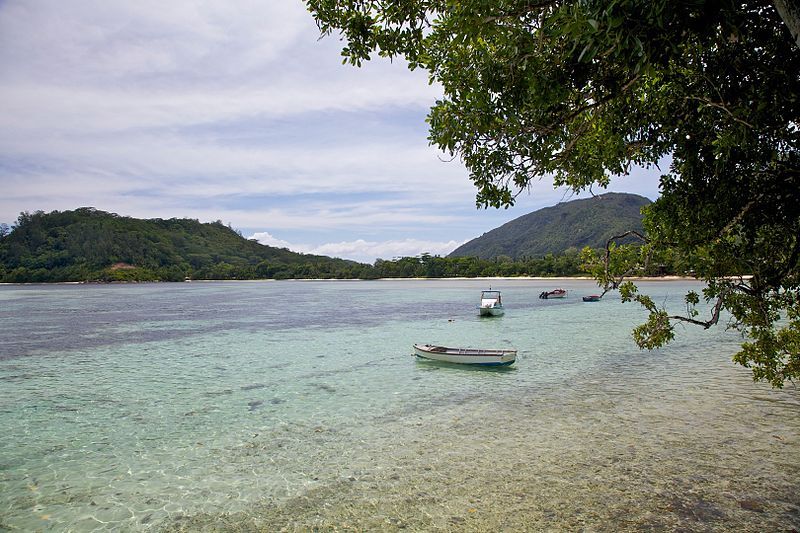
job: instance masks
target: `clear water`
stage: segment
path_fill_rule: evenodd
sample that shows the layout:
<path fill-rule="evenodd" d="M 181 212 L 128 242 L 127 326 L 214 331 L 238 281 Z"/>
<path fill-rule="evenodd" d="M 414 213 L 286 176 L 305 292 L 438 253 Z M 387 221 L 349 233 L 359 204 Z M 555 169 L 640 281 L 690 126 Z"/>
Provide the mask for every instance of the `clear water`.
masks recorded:
<path fill-rule="evenodd" d="M 572 292 L 566 300 L 538 300 L 539 293 L 555 284 L 532 280 L 491 280 L 492 288 L 503 290 L 506 315 L 479 319 L 475 307 L 487 280 L 405 280 L 364 282 L 268 282 L 114 285 L 0 286 L 0 530 L 42 531 L 397 530 L 489 531 L 640 530 L 743 531 L 789 531 L 800 528 L 800 395 L 793 386 L 781 391 L 752 382 L 749 371 L 729 362 L 740 338 L 723 329 L 680 328 L 675 344 L 656 352 L 639 352 L 630 338 L 630 329 L 643 318 L 641 310 L 611 294 L 599 303 L 583 303 L 579 296 L 596 292 L 594 283 L 581 281 L 558 283 Z M 413 342 L 480 347 L 517 347 L 518 363 L 507 369 L 475 369 L 416 361 L 410 354 Z M 654 282 L 641 285 L 677 312 L 688 282 Z"/>

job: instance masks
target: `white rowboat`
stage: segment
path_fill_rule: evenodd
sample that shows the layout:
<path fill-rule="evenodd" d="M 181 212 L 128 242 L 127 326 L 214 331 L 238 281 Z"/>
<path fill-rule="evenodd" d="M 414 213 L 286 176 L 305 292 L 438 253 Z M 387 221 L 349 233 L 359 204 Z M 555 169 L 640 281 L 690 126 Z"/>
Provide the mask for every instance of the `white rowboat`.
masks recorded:
<path fill-rule="evenodd" d="M 417 357 L 425 359 L 450 363 L 486 366 L 503 366 L 512 364 L 516 360 L 517 350 L 513 349 L 489 349 L 455 348 L 425 344 L 413 344 L 414 352 Z"/>

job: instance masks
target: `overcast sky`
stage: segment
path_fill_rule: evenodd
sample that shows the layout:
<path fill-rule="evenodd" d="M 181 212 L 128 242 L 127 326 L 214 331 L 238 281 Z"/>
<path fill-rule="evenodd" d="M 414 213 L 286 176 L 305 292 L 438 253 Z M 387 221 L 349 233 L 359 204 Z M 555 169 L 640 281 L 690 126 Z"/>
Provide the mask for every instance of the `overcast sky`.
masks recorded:
<path fill-rule="evenodd" d="M 21 211 L 64 210 L 87 206 L 138 218 L 196 218 L 203 222 L 219 220 L 268 245 L 368 262 L 423 253 L 446 255 L 458 245 L 519 216 L 571 197 L 545 180 L 537 183 L 511 210 L 476 210 L 474 189 L 461 162 L 447 160 L 427 142 L 426 113 L 440 92 L 422 72 L 409 72 L 402 63 L 374 60 L 360 69 L 342 65 L 338 38 L 322 39 L 302 0 L 245 0 L 229 1 L 0 0 L 0 221 L 12 225 Z M 611 189 L 657 197 L 657 171 L 641 172 L 613 182 Z"/>

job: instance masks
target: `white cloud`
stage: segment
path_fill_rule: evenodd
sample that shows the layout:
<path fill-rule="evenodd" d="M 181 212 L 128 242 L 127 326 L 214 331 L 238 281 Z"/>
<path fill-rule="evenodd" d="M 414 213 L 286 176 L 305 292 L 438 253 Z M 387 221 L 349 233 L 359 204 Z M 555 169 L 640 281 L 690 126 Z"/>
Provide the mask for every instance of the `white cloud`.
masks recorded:
<path fill-rule="evenodd" d="M 247 239 L 254 239 L 264 245 L 279 248 L 284 248 L 303 253 L 308 253 L 308 248 L 302 245 L 298 246 L 295 246 L 288 242 L 275 237 L 267 232 L 256 232 Z"/>
<path fill-rule="evenodd" d="M 313 248 L 312 253 L 336 257 L 340 257 L 370 262 L 374 262 L 376 258 L 387 259 L 398 257 L 416 256 L 424 253 L 429 253 L 433 255 L 447 255 L 464 242 L 450 241 L 442 242 L 414 239 L 393 240 L 380 242 L 373 242 L 360 239 L 354 241 L 331 243 L 327 243 Z"/>
<path fill-rule="evenodd" d="M 391 259 L 397 257 L 413 257 L 425 253 L 443 256 L 447 255 L 466 241 L 459 242 L 455 241 L 439 242 L 435 241 L 412 239 L 393 240 L 378 242 L 367 241 L 360 239 L 353 241 L 344 241 L 313 246 L 304 244 L 293 244 L 275 237 L 267 232 L 258 232 L 248 238 L 258 240 L 261 244 L 281 248 L 285 248 L 297 252 L 343 258 L 371 264 L 377 259 Z"/>
<path fill-rule="evenodd" d="M 126 131 L 139 128 L 158 129 L 236 120 L 245 117 L 283 117 L 326 110 L 366 110 L 392 106 L 429 106 L 440 91 L 428 85 L 424 72 L 408 72 L 402 64 L 379 61 L 359 69 L 340 65 L 337 39 L 317 40 L 317 28 L 301 2 L 264 2 L 260 0 L 229 2 L 101 2 L 9 1 L 0 4 L 0 95 L 5 107 L 0 122 L 3 129 L 12 128 L 18 137 L 23 132 L 82 135 Z"/>
<path fill-rule="evenodd" d="M 93 83 L 98 79 L 107 84 L 119 80 L 129 81 L 141 76 L 151 78 L 156 75 L 173 75 L 183 78 L 223 78 L 243 73 L 254 67 L 258 68 L 288 52 L 313 23 L 300 2 L 263 2 L 259 0 L 238 0 L 234 2 L 199 2 L 192 0 L 173 0 L 167 3 L 150 0 L 127 2 L 118 0 L 62 2 L 58 0 L 10 0 L 3 3 L 0 18 L 0 61 L 12 67 L 11 74 L 44 81 L 58 80 L 64 83 Z"/>
<path fill-rule="evenodd" d="M 20 211 L 65 209 L 87 206 L 142 218 L 190 217 L 204 221 L 221 220 L 249 232 L 262 229 L 280 233 L 287 240 L 308 242 L 308 251 L 380 257 L 446 252 L 450 240 L 471 238 L 529 210 L 554 202 L 549 182 L 535 183 L 536 198 L 520 197 L 520 207 L 501 212 L 474 211 L 474 189 L 461 162 L 442 163 L 436 150 L 428 146 L 424 115 L 442 90 L 429 84 L 424 72 L 409 72 L 400 61 L 373 60 L 360 69 L 341 65 L 340 41 L 335 37 L 318 40 L 318 31 L 303 2 L 195 0 L 125 2 L 121 0 L 0 0 L 0 187 L 0 222 L 12 222 Z"/>
<path fill-rule="evenodd" d="M 269 191 L 275 194 L 337 190 L 359 191 L 388 189 L 405 190 L 420 186 L 444 188 L 463 183 L 463 166 L 439 163 L 434 151 L 421 143 L 404 141 L 393 146 L 369 140 L 354 146 L 342 144 L 331 146 L 233 146 L 173 135 L 165 135 L 153 138 L 147 135 L 132 135 L 100 140 L 90 149 L 91 143 L 69 137 L 54 139 L 43 149 L 26 140 L 7 138 L 3 146 L 9 157 L 28 158 L 39 156 L 39 169 L 50 160 L 60 167 L 66 164 L 71 169 L 106 169 L 122 175 L 135 175 L 144 180 L 182 194 L 188 192 L 174 187 L 189 189 L 199 195 L 214 195 L 233 192 L 248 193 Z"/>
<path fill-rule="evenodd" d="M 397 71 L 387 72 L 385 76 L 365 76 L 359 81 L 356 72 L 345 71 L 333 79 L 313 78 L 270 79 L 259 85 L 228 83 L 220 88 L 217 84 L 169 87 L 149 86 L 141 87 L 69 86 L 26 81 L 4 84 L 0 90 L 6 108 L 0 118 L 0 126 L 13 129 L 17 135 L 34 132 L 47 133 L 53 137 L 67 133 L 87 137 L 94 135 L 147 129 L 160 133 L 171 133 L 170 128 L 228 122 L 244 119 L 259 118 L 263 120 L 289 117 L 296 114 L 320 113 L 326 111 L 363 111 L 413 107 L 421 113 L 432 104 L 440 91 L 426 84 L 424 78 L 396 67 Z"/>
<path fill-rule="evenodd" d="M 0 199 L 0 220 L 12 220 L 21 210 L 64 209 L 85 205 L 141 216 L 159 206 L 158 216 L 168 217 L 186 213 L 185 204 L 205 203 L 200 219 L 211 220 L 235 214 L 234 224 L 262 226 L 271 206 L 231 209 L 214 200 L 222 196 L 279 196 L 332 193 L 398 193 L 419 198 L 440 196 L 459 185 L 468 190 L 460 165 L 441 165 L 425 140 L 423 116 L 440 90 L 428 85 L 425 74 L 408 72 L 402 65 L 379 61 L 360 70 L 340 65 L 336 39 L 317 40 L 317 28 L 301 2 L 173 2 L 169 3 L 10 1 L 0 4 L 0 99 L 5 105 L 0 117 L 0 162 L 0 183 L 4 183 L 4 197 Z M 409 117 L 422 126 L 412 137 L 384 123 L 387 112 Z M 287 224 L 293 219 L 307 226 L 312 214 L 325 211 L 321 208 L 279 217 Z M 323 223 L 350 219 L 334 202 L 328 208 L 336 216 L 318 217 Z M 144 193 L 152 198 L 143 204 L 136 196 Z M 374 134 L 361 131 L 369 123 Z M 281 135 L 288 128 L 294 136 Z"/>

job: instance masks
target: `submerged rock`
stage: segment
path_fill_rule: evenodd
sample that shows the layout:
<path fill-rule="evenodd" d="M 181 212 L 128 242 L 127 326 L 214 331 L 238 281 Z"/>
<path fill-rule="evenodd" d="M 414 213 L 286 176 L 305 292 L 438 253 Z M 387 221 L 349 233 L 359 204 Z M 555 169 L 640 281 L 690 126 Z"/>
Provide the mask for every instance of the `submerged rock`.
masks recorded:
<path fill-rule="evenodd" d="M 738 502 L 741 508 L 747 510 L 755 512 L 762 513 L 765 511 L 765 506 L 763 502 L 753 499 L 745 499 Z"/>
<path fill-rule="evenodd" d="M 252 384 L 250 385 L 246 385 L 241 387 L 241 390 L 245 391 L 257 389 L 264 388 L 268 385 L 264 384 Z"/>

